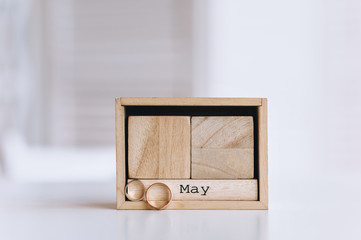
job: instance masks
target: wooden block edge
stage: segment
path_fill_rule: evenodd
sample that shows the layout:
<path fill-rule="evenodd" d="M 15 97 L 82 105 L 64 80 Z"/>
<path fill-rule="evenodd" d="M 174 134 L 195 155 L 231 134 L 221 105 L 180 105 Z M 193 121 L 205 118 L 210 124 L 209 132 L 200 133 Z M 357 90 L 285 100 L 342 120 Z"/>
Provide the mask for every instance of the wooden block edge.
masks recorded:
<path fill-rule="evenodd" d="M 121 104 L 120 98 L 115 98 L 115 124 L 116 132 L 115 136 L 116 140 L 116 204 L 119 209 L 125 201 L 125 195 L 123 190 L 125 186 L 125 145 L 124 140 L 125 142 L 124 116 L 124 108 Z"/>
<path fill-rule="evenodd" d="M 172 201 L 168 207 L 164 210 L 268 210 L 268 206 L 260 201 Z M 150 210 L 150 208 L 145 201 L 139 202 L 135 202 L 127 201 L 117 207 L 118 210 Z"/>
<path fill-rule="evenodd" d="M 268 209 L 268 109 L 267 98 L 262 98 L 262 106 L 258 106 L 259 124 L 258 122 L 259 134 L 259 171 L 259 199 L 266 209 Z"/>
<path fill-rule="evenodd" d="M 262 98 L 218 98 L 186 97 L 182 98 L 172 97 L 120 97 L 118 98 L 122 106 L 161 106 L 159 105 L 168 106 L 262 106 Z"/>

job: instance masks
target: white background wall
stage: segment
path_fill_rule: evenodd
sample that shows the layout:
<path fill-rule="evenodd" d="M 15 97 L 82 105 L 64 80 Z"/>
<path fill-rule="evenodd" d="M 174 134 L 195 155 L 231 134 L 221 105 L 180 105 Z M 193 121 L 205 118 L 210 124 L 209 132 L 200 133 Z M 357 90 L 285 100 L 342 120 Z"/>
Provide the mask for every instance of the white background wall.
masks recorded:
<path fill-rule="evenodd" d="M 185 1 L 142 0 L 134 1 L 119 1 L 115 0 L 97 1 L 69 0 L 63 1 L 50 0 L 44 1 L 41 6 L 43 13 L 43 21 L 38 23 L 43 25 L 44 54 L 42 63 L 43 67 L 43 96 L 41 100 L 46 102 L 43 109 L 44 121 L 39 130 L 43 131 L 43 138 L 36 142 L 59 146 L 106 146 L 114 144 L 114 98 L 121 96 L 190 96 L 192 92 L 192 26 L 191 1 Z M 37 132 L 31 132 L 30 140 L 37 136 Z M 29 128 L 40 122 L 33 116 L 36 120 Z"/>
<path fill-rule="evenodd" d="M 206 87 L 206 96 L 260 97 L 269 97 L 269 162 L 271 179 L 302 178 L 306 177 L 322 178 L 322 175 L 339 176 L 355 176 L 361 173 L 361 157 L 359 151 L 361 147 L 361 105 L 359 101 L 361 94 L 361 2 L 353 0 L 343 1 L 303 1 L 245 1 L 228 0 L 224 1 L 210 1 L 208 12 L 206 77 L 208 81 Z"/>
<path fill-rule="evenodd" d="M 0 168 L 9 177 L 16 179 L 42 181 L 71 181 L 108 179 L 114 177 L 115 159 L 115 98 L 122 96 L 192 96 L 193 41 L 192 34 L 192 1 L 158 0 L 119 1 L 115 0 L 63 0 L 0 0 Z"/>
<path fill-rule="evenodd" d="M 5 169 L 6 180 L 0 183 L 0 236 L 19 239 L 80 238 L 92 239 L 103 238 L 168 239 L 172 237 L 179 239 L 356 239 L 361 239 L 360 225 L 361 177 L 360 149 L 361 145 L 361 65 L 361 0 L 275 0 L 271 1 L 205 0 L 184 1 L 180 0 L 0 0 L 0 169 Z M 269 97 L 269 211 L 114 211 L 115 158 L 113 140 L 113 95 L 181 96 L 191 94 L 198 96 Z M 97 106 L 90 104 L 85 111 L 83 99 L 95 94 Z M 82 138 L 84 131 L 78 123 L 87 120 L 88 138 Z M 6 179 L 32 181 L 37 183 L 15 183 Z M 72 109 L 62 108 L 62 101 L 69 103 Z M 131 76 L 138 76 L 140 80 L 133 84 Z M 47 103 L 55 108 L 44 108 Z M 43 80 L 52 87 L 42 85 Z M 85 83 L 89 88 L 81 89 Z M 10 134 L 14 129 L 18 134 Z"/>
<path fill-rule="evenodd" d="M 283 179 L 289 177 L 301 180 L 306 174 L 317 179 L 321 173 L 333 176 L 356 176 L 360 174 L 361 118 L 361 105 L 358 100 L 361 93 L 361 2 L 354 0 L 338 1 L 312 0 L 239 1 L 233 0 L 217 1 L 213 0 L 179 1 L 156 0 L 152 1 L 89 1 L 74 0 L 60 1 L 20 0 L 16 1 L 2 1 L 0 45 L 2 51 L 1 60 L 1 135 L 5 136 L 10 129 L 20 131 L 26 144 L 66 147 L 107 147 L 114 151 L 114 96 L 194 96 L 269 97 L 269 139 L 270 179 Z M 33 172 L 35 176 L 41 176 L 38 166 L 18 155 L 32 156 L 22 148 L 16 154 L 4 153 L 20 160 L 13 169 L 23 166 L 23 170 L 17 173 L 21 176 Z M 44 155 L 48 161 L 59 162 L 58 157 L 49 157 L 49 152 L 37 148 L 36 152 Z M 95 158 L 93 163 L 107 164 L 111 176 L 113 159 L 106 161 Z M 81 156 L 66 154 L 68 161 L 74 163 Z M 13 149 L 20 149 L 11 140 L 1 140 Z M 98 158 L 104 160 L 111 152 Z M 90 156 L 86 148 L 83 156 Z M 26 171 L 32 165 L 35 171 Z M 11 160 L 7 168 L 16 160 Z M 64 180 L 70 176 L 63 174 Z"/>

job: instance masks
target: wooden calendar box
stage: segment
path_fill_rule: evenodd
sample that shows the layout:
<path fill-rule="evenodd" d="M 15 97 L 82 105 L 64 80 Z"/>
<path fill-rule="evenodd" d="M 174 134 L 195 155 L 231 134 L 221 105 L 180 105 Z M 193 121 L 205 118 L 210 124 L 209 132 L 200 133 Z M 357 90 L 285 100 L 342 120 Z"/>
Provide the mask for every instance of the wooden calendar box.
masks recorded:
<path fill-rule="evenodd" d="M 172 194 L 172 200 L 165 209 L 268 209 L 268 174 L 267 151 L 267 99 L 263 98 L 127 98 L 116 98 L 116 183 L 117 209 L 152 209 L 145 201 L 132 201 L 126 197 L 125 190 L 141 196 L 148 187 L 155 183 L 166 184 Z M 165 193 L 157 189 L 146 199 L 155 202 L 163 202 Z M 125 189 L 126 185 L 134 180 L 141 182 L 144 188 L 133 186 Z"/>

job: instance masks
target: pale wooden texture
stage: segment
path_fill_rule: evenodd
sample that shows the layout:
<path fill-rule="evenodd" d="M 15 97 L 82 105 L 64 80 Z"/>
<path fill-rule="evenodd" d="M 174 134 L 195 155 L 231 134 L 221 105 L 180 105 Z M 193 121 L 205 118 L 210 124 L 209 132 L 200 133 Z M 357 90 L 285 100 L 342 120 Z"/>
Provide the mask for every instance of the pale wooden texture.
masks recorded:
<path fill-rule="evenodd" d="M 180 210 L 187 210 L 185 209 L 191 210 L 212 209 L 210 210 L 220 209 L 229 210 L 233 209 L 252 210 L 258 210 L 267 209 L 267 206 L 263 205 L 263 203 L 259 201 L 218 201 L 172 201 L 166 209 L 171 210 L 175 209 Z M 121 207 L 120 209 L 138 209 L 140 210 L 151 209 L 145 201 L 135 202 L 126 201 Z"/>
<path fill-rule="evenodd" d="M 256 179 L 230 180 L 186 180 L 182 179 L 172 180 L 164 179 L 166 180 L 150 180 L 140 179 L 143 184 L 147 187 L 156 182 L 160 182 L 166 184 L 171 189 L 173 196 L 173 200 L 204 200 L 202 201 L 211 200 L 258 200 L 258 184 Z M 168 192 L 161 188 L 155 189 L 149 196 L 149 200 L 167 200 Z M 128 188 L 128 192 L 133 195 L 140 195 L 138 194 L 144 190 L 141 186 L 134 184 L 130 184 Z"/>
<path fill-rule="evenodd" d="M 248 116 L 226 117 L 211 117 L 192 117 L 191 121 L 192 133 L 192 145 L 191 178 L 196 179 L 202 178 L 213 179 L 229 179 L 254 178 L 254 138 L 253 117 Z"/>
<path fill-rule="evenodd" d="M 138 106 L 136 105 L 143 106 L 261 106 L 262 102 L 261 98 L 195 98 L 176 98 L 154 97 L 121 97 L 120 100 L 122 105 L 127 106 Z"/>
<path fill-rule="evenodd" d="M 259 199 L 265 208 L 268 209 L 268 145 L 267 114 L 267 99 L 263 97 L 262 102 L 262 106 L 258 107 L 258 111 L 259 139 Z"/>
<path fill-rule="evenodd" d="M 134 178 L 190 178 L 190 117 L 184 116 L 130 116 L 128 122 L 128 155 L 129 177 Z"/>
<path fill-rule="evenodd" d="M 210 201 L 198 200 L 186 200 L 180 201 L 176 200 L 172 201 L 166 209 L 268 209 L 268 185 L 267 140 L 267 99 L 258 98 L 257 100 L 258 104 L 254 106 L 258 106 L 259 122 L 258 120 L 259 130 L 259 136 L 260 140 L 258 144 L 259 150 L 259 157 L 258 161 L 259 169 L 259 183 L 258 200 L 254 201 L 248 201 L 214 200 Z M 125 173 L 125 158 L 124 117 L 124 111 L 127 111 L 121 105 L 121 99 L 117 98 L 116 116 L 117 156 L 117 209 L 151 209 L 144 201 L 137 202 L 125 201 L 124 186 L 126 178 Z M 207 106 L 206 102 L 201 103 L 196 99 L 190 98 L 185 102 L 184 106 Z M 183 105 L 178 100 L 172 101 L 172 99 L 158 101 L 156 98 L 156 103 L 153 105 L 174 105 L 176 102 L 179 106 Z M 227 100 L 228 104 L 221 100 L 214 98 L 209 106 L 231 106 L 233 105 Z M 131 105 L 136 105 L 132 97 L 130 100 Z M 162 104 L 161 101 L 169 101 L 169 103 Z M 242 105 L 241 102 L 239 106 L 251 106 L 253 105 Z M 124 102 L 126 106 L 128 100 Z M 144 105 L 150 105 L 149 102 Z"/>
<path fill-rule="evenodd" d="M 117 208 L 119 209 L 121 205 L 125 202 L 125 196 L 124 192 L 125 182 L 125 137 L 124 114 L 124 107 L 121 106 L 120 101 L 119 99 L 116 99 L 115 104 L 115 112 L 116 112 L 115 116 L 116 128 L 116 190 Z"/>

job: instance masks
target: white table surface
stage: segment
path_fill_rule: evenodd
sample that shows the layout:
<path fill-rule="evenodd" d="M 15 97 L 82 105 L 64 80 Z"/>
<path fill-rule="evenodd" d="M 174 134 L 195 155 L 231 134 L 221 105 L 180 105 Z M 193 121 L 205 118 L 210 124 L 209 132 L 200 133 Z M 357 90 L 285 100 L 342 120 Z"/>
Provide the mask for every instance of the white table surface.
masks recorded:
<path fill-rule="evenodd" d="M 6 181 L 0 182 L 0 239 L 101 239 L 242 239 L 361 239 L 361 183 L 358 177 L 331 178 L 321 180 L 309 181 L 270 181 L 270 210 L 178 210 L 153 211 L 133 210 L 115 210 L 115 187 L 113 182 L 95 183 L 17 183 Z"/>

